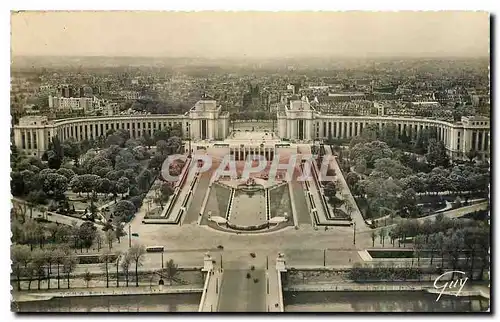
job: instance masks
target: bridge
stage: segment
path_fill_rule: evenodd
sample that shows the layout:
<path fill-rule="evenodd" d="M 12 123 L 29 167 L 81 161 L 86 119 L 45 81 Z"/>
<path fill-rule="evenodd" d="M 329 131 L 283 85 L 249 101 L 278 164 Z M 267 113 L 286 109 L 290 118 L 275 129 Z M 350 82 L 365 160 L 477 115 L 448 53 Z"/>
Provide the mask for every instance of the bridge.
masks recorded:
<path fill-rule="evenodd" d="M 198 312 L 284 312 L 281 278 L 281 272 L 284 271 L 284 257 L 278 257 L 275 262 L 267 262 L 265 268 L 245 269 L 238 267 L 224 269 L 206 253 L 204 270 L 206 274 L 205 284 Z"/>

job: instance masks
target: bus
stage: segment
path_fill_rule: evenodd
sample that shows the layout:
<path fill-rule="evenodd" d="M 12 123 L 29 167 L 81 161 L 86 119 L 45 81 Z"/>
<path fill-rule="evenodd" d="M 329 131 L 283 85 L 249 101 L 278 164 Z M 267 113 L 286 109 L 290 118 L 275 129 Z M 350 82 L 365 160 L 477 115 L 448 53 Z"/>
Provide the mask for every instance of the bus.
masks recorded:
<path fill-rule="evenodd" d="M 151 246 L 146 248 L 146 252 L 164 252 L 164 247 L 162 246 Z"/>

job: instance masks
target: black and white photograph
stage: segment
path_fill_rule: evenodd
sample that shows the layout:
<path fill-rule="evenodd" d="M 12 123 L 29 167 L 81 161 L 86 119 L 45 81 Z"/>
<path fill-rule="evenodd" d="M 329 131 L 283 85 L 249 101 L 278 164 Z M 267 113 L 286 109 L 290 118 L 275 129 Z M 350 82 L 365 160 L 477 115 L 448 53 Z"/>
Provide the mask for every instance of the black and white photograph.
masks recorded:
<path fill-rule="evenodd" d="M 16 313 L 162 313 L 200 312 L 214 315 L 223 312 L 302 313 L 306 312 L 355 313 L 491 313 L 491 250 L 492 118 L 490 54 L 491 14 L 485 11 L 366 11 L 10 11 L 10 169 L 10 210 L 10 259 L 10 310 Z"/>

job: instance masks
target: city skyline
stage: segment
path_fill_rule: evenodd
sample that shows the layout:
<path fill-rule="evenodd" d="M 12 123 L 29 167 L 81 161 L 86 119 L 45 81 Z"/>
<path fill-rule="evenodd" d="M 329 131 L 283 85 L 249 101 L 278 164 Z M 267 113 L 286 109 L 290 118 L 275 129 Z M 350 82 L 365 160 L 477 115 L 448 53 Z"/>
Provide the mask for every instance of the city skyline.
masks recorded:
<path fill-rule="evenodd" d="M 279 13 L 263 12 L 33 12 L 13 13 L 11 17 L 11 56 L 109 56 L 235 58 L 257 59 L 287 57 L 328 57 L 379 58 L 392 56 L 409 57 L 484 57 L 489 55 L 489 14 L 485 12 L 286 12 Z"/>

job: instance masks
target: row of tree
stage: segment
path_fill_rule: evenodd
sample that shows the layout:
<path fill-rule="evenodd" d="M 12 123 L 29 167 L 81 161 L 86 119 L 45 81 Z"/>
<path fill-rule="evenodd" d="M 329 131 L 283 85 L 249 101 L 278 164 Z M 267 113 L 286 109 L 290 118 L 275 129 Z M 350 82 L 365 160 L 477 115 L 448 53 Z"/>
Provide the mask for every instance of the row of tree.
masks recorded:
<path fill-rule="evenodd" d="M 47 279 L 49 290 L 51 277 L 54 273 L 53 270 L 55 270 L 57 282 L 57 288 L 61 288 L 61 276 L 65 275 L 67 282 L 67 288 L 70 289 L 70 275 L 74 270 L 78 262 L 77 258 L 68 247 L 64 248 L 63 247 L 39 249 L 31 251 L 29 246 L 16 244 L 12 244 L 11 249 L 12 273 L 16 276 L 17 288 L 20 292 L 22 278 L 28 279 L 28 290 L 31 289 L 31 283 L 35 277 L 37 281 L 39 290 L 42 279 Z"/>
<path fill-rule="evenodd" d="M 27 245 L 12 244 L 11 249 L 12 273 L 15 277 L 18 292 L 22 290 L 21 282 L 25 279 L 28 283 L 27 290 L 30 290 L 33 279 L 38 283 L 37 287 L 40 291 L 42 281 L 46 280 L 48 289 L 51 289 L 51 279 L 57 279 L 57 289 L 61 289 L 61 279 L 65 278 L 67 282 L 66 285 L 69 290 L 71 276 L 79 262 L 79 258 L 73 254 L 69 247 L 48 247 L 31 251 Z M 98 257 L 106 280 L 106 287 L 110 287 L 110 278 L 112 274 L 111 270 L 113 266 L 116 268 L 116 287 L 119 287 L 120 271 L 125 278 L 125 286 L 129 286 L 130 269 L 135 265 L 135 285 L 139 287 L 139 275 L 138 268 L 142 266 L 145 253 L 146 253 L 144 246 L 140 245 L 134 245 L 123 253 L 114 253 L 110 251 L 105 252 Z M 171 258 L 165 264 L 165 268 L 160 274 L 172 283 L 178 274 L 178 267 Z M 97 273 L 91 274 L 88 270 L 82 278 L 88 283 L 94 274 L 100 275 Z"/>
<path fill-rule="evenodd" d="M 377 231 L 372 230 L 371 234 L 372 244 L 373 248 L 375 245 L 375 241 L 379 236 L 381 244 L 384 248 L 387 237 L 391 245 L 395 246 L 397 242 L 399 248 L 403 244 L 410 242 L 416 259 L 418 264 L 420 264 L 420 257 L 430 258 L 430 265 L 436 265 L 434 259 L 439 256 L 441 259 L 440 267 L 448 267 L 454 270 L 458 268 L 459 264 L 462 264 L 460 268 L 467 268 L 472 279 L 474 270 L 481 269 L 479 276 L 482 277 L 484 271 L 488 266 L 489 262 L 490 232 L 491 228 L 485 220 L 476 220 L 463 218 L 455 219 L 450 219 L 439 214 L 434 221 L 427 219 L 423 221 L 419 221 L 414 219 L 403 220 L 390 229 L 383 228 Z M 479 261 L 480 266 L 475 265 Z"/>
<path fill-rule="evenodd" d="M 82 253 L 85 248 L 89 253 L 90 247 L 99 251 L 104 247 L 104 243 L 108 244 L 108 249 L 112 249 L 114 240 L 121 241 L 121 237 L 125 236 L 123 225 L 118 219 L 114 221 L 114 225 L 108 222 L 100 230 L 92 221 L 87 221 L 79 225 L 74 225 L 70 226 L 46 221 L 38 219 L 26 219 L 14 217 L 11 221 L 11 227 L 12 235 L 11 239 L 13 243 L 25 245 L 29 246 L 31 250 L 38 248 L 42 249 L 46 247 L 57 246 L 57 245 L 68 246 L 76 250 L 79 249 Z"/>
<path fill-rule="evenodd" d="M 365 198 L 368 202 L 371 217 L 376 218 L 391 214 L 399 213 L 404 216 L 418 216 L 417 201 L 417 194 L 427 194 L 445 192 L 460 194 L 475 192 L 488 191 L 489 185 L 489 170 L 485 165 L 469 164 L 456 165 L 451 168 L 446 168 L 442 166 L 433 167 L 428 163 L 429 172 L 419 172 L 415 173 L 413 169 L 403 164 L 398 158 L 406 154 L 394 153 L 385 142 L 373 141 L 365 143 L 357 143 L 349 152 L 350 159 L 339 159 L 341 163 L 346 164 L 342 168 L 346 173 L 346 180 L 353 194 Z M 412 162 L 415 168 L 420 169 L 424 167 L 416 163 L 424 163 L 411 158 L 403 158 Z"/>

